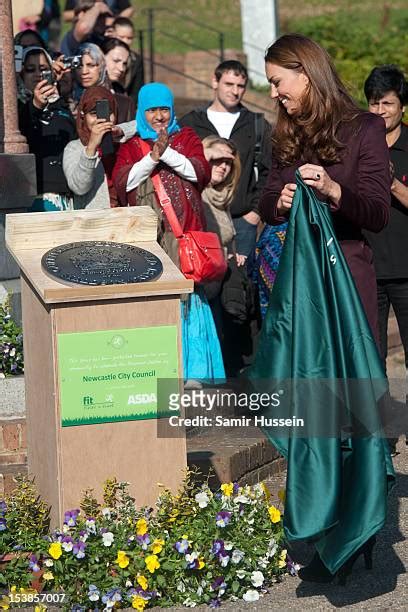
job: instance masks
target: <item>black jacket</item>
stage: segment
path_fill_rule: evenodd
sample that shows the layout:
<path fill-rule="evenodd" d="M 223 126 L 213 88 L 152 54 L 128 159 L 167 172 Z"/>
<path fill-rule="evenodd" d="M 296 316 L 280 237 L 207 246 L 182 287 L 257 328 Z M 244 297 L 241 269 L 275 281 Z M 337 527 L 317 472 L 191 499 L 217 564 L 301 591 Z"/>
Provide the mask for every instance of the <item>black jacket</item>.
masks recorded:
<path fill-rule="evenodd" d="M 262 116 L 263 134 L 258 164 L 259 177 L 257 182 L 254 168 L 256 139 L 255 130 L 255 114 L 241 105 L 239 107 L 240 115 L 233 128 L 230 137 L 237 147 L 240 155 L 242 170 L 237 192 L 231 204 L 231 211 L 232 217 L 240 217 L 251 211 L 258 212 L 258 203 L 262 189 L 266 181 L 271 163 L 271 127 Z M 204 108 L 194 110 L 183 117 L 178 123 L 182 126 L 188 126 L 194 129 L 202 140 L 209 135 L 218 135 L 215 126 L 208 120 L 207 113 L 208 106 Z"/>
<path fill-rule="evenodd" d="M 20 131 L 27 139 L 30 153 L 35 155 L 36 162 L 37 190 L 38 194 L 48 193 L 68 194 L 69 190 L 62 167 L 62 158 L 64 149 L 67 143 L 77 138 L 75 121 L 70 111 L 61 98 L 54 103 L 49 104 L 47 108 L 43 110 L 37 109 L 30 100 L 24 104 L 19 103 L 19 119 Z"/>

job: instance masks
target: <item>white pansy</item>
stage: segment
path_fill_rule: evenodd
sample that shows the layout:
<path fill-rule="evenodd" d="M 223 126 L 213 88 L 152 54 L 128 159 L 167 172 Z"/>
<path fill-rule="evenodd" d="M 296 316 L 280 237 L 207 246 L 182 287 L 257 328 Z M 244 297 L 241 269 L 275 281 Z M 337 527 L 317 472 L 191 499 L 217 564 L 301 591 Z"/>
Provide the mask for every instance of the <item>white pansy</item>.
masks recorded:
<path fill-rule="evenodd" d="M 62 541 L 61 545 L 65 552 L 71 552 L 73 549 L 73 541 Z"/>
<path fill-rule="evenodd" d="M 203 593 L 203 588 L 204 587 L 200 586 L 198 587 L 196 592 L 199 597 L 201 597 L 201 596 Z"/>
<path fill-rule="evenodd" d="M 230 557 L 227 555 L 221 555 L 219 558 L 220 563 L 222 567 L 226 567 L 228 564 L 230 560 Z"/>
<path fill-rule="evenodd" d="M 251 502 L 250 498 L 245 495 L 242 494 L 237 496 L 234 499 L 234 503 L 237 504 L 241 503 L 244 504 L 250 504 Z"/>
<path fill-rule="evenodd" d="M 125 585 L 128 589 L 129 588 L 133 586 L 133 584 L 129 579 L 127 580 L 126 581 Z"/>
<path fill-rule="evenodd" d="M 197 606 L 197 602 L 193 601 L 189 596 L 187 599 L 183 601 L 183 605 L 189 607 L 195 607 Z"/>
<path fill-rule="evenodd" d="M 114 540 L 114 534 L 111 532 L 106 532 L 102 534 L 103 544 L 106 547 L 110 547 L 112 544 Z"/>
<path fill-rule="evenodd" d="M 268 562 L 268 558 L 264 557 L 260 558 L 259 557 L 257 564 L 258 562 L 258 566 L 264 569 L 268 566 L 269 560 Z"/>
<path fill-rule="evenodd" d="M 208 504 L 210 500 L 209 497 L 205 491 L 204 491 L 197 493 L 195 496 L 195 500 L 198 504 L 200 508 L 205 508 Z"/>
<path fill-rule="evenodd" d="M 228 551 L 233 549 L 234 544 L 233 546 L 233 542 L 227 541 L 225 541 L 224 544 L 224 549 Z"/>
<path fill-rule="evenodd" d="M 232 554 L 231 559 L 231 560 L 233 564 L 237 564 L 244 558 L 245 554 L 244 552 L 238 549 L 235 549 Z"/>
<path fill-rule="evenodd" d="M 237 570 L 236 575 L 239 579 L 241 579 L 245 578 L 246 574 L 246 571 L 242 569 L 241 570 Z"/>
<path fill-rule="evenodd" d="M 254 587 L 260 587 L 263 585 L 264 579 L 263 573 L 260 571 L 253 571 L 251 574 L 251 581 Z"/>
<path fill-rule="evenodd" d="M 102 510 L 102 514 L 104 518 L 109 519 L 107 520 L 111 519 L 111 512 L 109 508 L 103 508 Z"/>
<path fill-rule="evenodd" d="M 243 596 L 243 600 L 247 602 L 253 602 L 258 601 L 260 597 L 258 591 L 254 590 L 248 590 Z"/>
<path fill-rule="evenodd" d="M 70 531 L 70 527 L 66 524 L 64 523 L 62 527 L 62 533 L 66 534 L 67 533 Z"/>
<path fill-rule="evenodd" d="M 47 567 L 51 567 L 55 564 L 54 563 L 52 559 L 46 559 L 44 562 L 44 563 Z"/>
<path fill-rule="evenodd" d="M 197 552 L 193 552 L 189 554 L 187 554 L 185 555 L 185 559 L 189 564 L 194 562 L 198 557 L 198 553 Z"/>

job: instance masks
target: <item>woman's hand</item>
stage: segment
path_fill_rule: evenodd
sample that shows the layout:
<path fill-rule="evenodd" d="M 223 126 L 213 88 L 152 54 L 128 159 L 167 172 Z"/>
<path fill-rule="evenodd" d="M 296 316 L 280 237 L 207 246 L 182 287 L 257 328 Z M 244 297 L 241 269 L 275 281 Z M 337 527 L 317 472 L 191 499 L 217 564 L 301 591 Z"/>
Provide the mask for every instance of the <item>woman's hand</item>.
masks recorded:
<path fill-rule="evenodd" d="M 326 196 L 335 204 L 339 203 L 341 196 L 341 188 L 339 184 L 330 178 L 325 169 L 321 166 L 313 164 L 306 164 L 298 168 L 305 184 L 313 187 Z"/>
<path fill-rule="evenodd" d="M 296 188 L 296 184 L 285 184 L 285 185 L 281 192 L 280 197 L 277 204 L 277 212 L 281 215 L 286 215 L 289 211 L 291 209 L 294 195 Z"/>
<path fill-rule="evenodd" d="M 104 135 L 112 130 L 113 126 L 113 123 L 104 119 L 97 119 L 91 129 L 91 132 L 88 144 L 86 148 L 86 153 L 89 157 L 93 157 L 96 154 L 97 150 L 101 143 Z"/>
<path fill-rule="evenodd" d="M 247 259 L 247 257 L 243 255 L 236 253 L 235 258 L 236 258 L 237 266 L 240 267 L 244 265 Z"/>
<path fill-rule="evenodd" d="M 158 162 L 161 156 L 167 148 L 168 144 L 168 131 L 164 128 L 160 130 L 158 139 L 156 140 L 154 144 L 151 152 L 151 156 L 154 161 Z"/>
<path fill-rule="evenodd" d="M 64 64 L 64 55 L 61 55 L 55 59 L 52 64 L 52 69 L 55 76 L 57 82 L 59 82 L 64 75 L 66 73 L 71 71 L 71 68 L 66 68 Z"/>
<path fill-rule="evenodd" d="M 35 87 L 33 93 L 33 104 L 36 108 L 41 110 L 45 108 L 48 103 L 48 99 L 52 96 L 58 94 L 57 88 L 54 84 L 50 85 L 46 80 L 41 80 Z"/>
<path fill-rule="evenodd" d="M 207 161 L 209 162 L 212 160 L 227 159 L 234 160 L 234 155 L 228 145 L 220 143 L 217 143 L 209 147 L 204 148 L 204 153 Z"/>

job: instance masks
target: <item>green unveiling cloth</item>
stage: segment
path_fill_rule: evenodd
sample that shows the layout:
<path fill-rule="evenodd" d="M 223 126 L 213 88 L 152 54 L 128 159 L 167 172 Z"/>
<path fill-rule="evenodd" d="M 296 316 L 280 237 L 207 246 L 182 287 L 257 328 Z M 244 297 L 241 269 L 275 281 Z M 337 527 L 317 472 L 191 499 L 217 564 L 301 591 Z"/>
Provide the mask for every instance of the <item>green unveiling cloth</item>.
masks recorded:
<path fill-rule="evenodd" d="M 297 172 L 297 185 L 279 268 L 263 327 L 255 360 L 247 375 L 257 390 L 281 390 L 281 407 L 287 416 L 303 416 L 306 428 L 279 429 L 266 425 L 263 431 L 288 462 L 284 526 L 287 539 L 313 541 L 325 565 L 333 574 L 365 542 L 383 526 L 386 519 L 387 495 L 395 480 L 388 444 L 382 434 L 377 403 L 387 390 L 387 383 L 376 345 L 351 274 L 335 235 L 328 205 L 319 201 Z M 262 412 L 267 417 L 279 414 L 279 409 L 271 407 Z"/>

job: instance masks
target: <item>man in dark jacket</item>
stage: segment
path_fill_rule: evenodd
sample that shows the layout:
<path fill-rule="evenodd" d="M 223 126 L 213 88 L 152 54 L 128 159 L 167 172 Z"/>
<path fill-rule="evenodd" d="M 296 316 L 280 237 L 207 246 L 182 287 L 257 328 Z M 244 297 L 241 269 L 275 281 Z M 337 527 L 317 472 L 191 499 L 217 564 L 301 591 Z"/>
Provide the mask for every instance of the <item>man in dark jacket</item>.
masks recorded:
<path fill-rule="evenodd" d="M 230 208 L 236 232 L 236 251 L 248 258 L 255 245 L 257 225 L 260 219 L 258 212 L 258 203 L 261 191 L 267 177 L 271 159 L 271 148 L 270 127 L 261 114 L 249 111 L 241 102 L 245 92 L 248 80 L 247 70 L 239 61 L 229 60 L 217 65 L 212 81 L 214 101 L 206 107 L 194 110 L 180 119 L 180 125 L 192 127 L 202 139 L 212 134 L 233 140 L 239 152 L 241 162 L 242 172 L 237 191 Z"/>

